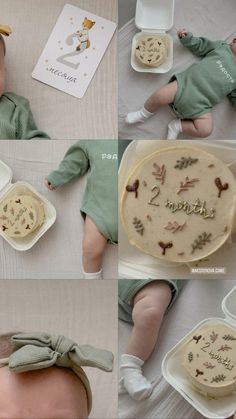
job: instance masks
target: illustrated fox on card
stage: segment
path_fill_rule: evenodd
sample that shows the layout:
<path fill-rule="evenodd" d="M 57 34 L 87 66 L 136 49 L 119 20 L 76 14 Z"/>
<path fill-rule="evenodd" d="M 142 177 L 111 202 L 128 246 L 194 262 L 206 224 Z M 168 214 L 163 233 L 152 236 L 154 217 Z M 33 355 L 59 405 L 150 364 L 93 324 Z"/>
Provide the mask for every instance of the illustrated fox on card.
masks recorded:
<path fill-rule="evenodd" d="M 85 18 L 82 25 L 83 29 L 78 31 L 77 31 L 79 43 L 76 49 L 76 50 L 81 52 L 86 49 L 90 47 L 89 32 L 90 29 L 97 23 L 89 19 L 88 20 L 86 16 Z"/>
<path fill-rule="evenodd" d="M 75 42 L 77 44 L 76 48 L 72 50 L 72 51 L 57 58 L 57 61 L 61 63 L 74 69 L 78 69 L 78 68 L 80 64 L 79 62 L 75 63 L 68 61 L 68 58 L 72 58 L 77 56 L 81 54 L 87 49 L 91 46 L 90 40 L 89 37 L 89 32 L 95 24 L 96 22 L 85 17 L 82 23 L 82 28 L 78 30 L 78 31 L 71 34 L 66 38 L 66 44 L 69 46 L 74 46 Z"/>

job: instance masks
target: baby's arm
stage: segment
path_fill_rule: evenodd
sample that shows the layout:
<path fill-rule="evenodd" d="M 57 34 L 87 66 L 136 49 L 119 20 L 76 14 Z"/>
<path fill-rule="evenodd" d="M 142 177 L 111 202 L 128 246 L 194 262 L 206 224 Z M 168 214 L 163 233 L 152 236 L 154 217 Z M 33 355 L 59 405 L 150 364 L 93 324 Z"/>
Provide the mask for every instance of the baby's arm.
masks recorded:
<path fill-rule="evenodd" d="M 235 109 L 236 111 L 236 89 L 234 90 L 227 96 L 232 105 Z"/>
<path fill-rule="evenodd" d="M 187 31 L 183 29 L 177 32 L 182 44 L 191 51 L 194 55 L 199 56 L 201 57 L 206 55 L 220 45 L 222 41 L 212 41 L 206 38 L 202 37 L 194 37 L 192 33 Z"/>
<path fill-rule="evenodd" d="M 52 190 L 67 183 L 77 176 L 82 176 L 88 171 L 89 167 L 89 160 L 85 152 L 81 146 L 80 141 L 79 141 L 69 148 L 65 156 L 61 162 L 58 169 L 50 173 L 47 177 L 45 181 L 46 186 L 51 190 Z"/>
<path fill-rule="evenodd" d="M 16 130 L 16 139 L 25 139 L 25 140 L 37 138 L 40 139 L 49 139 L 48 135 L 42 131 L 38 130 L 32 112 L 30 108 L 29 102 L 27 99 L 20 97 L 19 99 L 15 99 L 16 105 L 16 110 L 14 118 L 15 122 Z"/>

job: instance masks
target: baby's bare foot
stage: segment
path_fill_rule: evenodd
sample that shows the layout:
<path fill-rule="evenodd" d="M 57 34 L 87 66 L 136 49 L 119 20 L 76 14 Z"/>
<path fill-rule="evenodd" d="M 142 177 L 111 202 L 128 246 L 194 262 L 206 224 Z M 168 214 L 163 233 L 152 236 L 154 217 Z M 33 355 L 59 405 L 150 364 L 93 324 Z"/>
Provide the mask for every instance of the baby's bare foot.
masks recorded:
<path fill-rule="evenodd" d="M 45 180 L 45 185 L 48 189 L 52 191 L 52 190 L 57 189 L 52 185 L 53 184 L 46 179 Z"/>

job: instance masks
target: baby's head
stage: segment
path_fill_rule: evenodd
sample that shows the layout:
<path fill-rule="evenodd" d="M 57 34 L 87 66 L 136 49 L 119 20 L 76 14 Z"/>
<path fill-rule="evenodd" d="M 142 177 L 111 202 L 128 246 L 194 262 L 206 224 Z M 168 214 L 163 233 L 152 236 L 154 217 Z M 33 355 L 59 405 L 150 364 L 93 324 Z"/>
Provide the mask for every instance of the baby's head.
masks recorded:
<path fill-rule="evenodd" d="M 5 56 L 6 50 L 5 42 L 3 37 L 0 33 L 0 50 L 1 58 Z"/>
<path fill-rule="evenodd" d="M 230 44 L 231 49 L 234 55 L 236 56 L 236 38 L 234 38 Z"/>
<path fill-rule="evenodd" d="M 11 33 L 12 32 L 10 26 L 0 25 L 0 97 L 3 95 L 5 87 L 5 68 L 4 59 L 6 51 L 6 47 L 5 42 L 3 36 L 9 36 Z"/>
<path fill-rule="evenodd" d="M 4 56 L 6 52 L 6 47 L 4 39 L 2 35 L 7 36 L 9 36 L 12 32 L 11 28 L 9 26 L 5 25 L 0 25 L 0 54 Z"/>
<path fill-rule="evenodd" d="M 29 419 L 33 419 L 37 417 L 48 419 L 52 418 L 65 419 L 65 418 L 72 419 L 77 418 L 84 419 L 88 417 L 88 406 L 86 390 L 83 384 L 79 378 L 74 372 L 67 368 L 60 368 L 56 366 L 35 371 L 29 371 L 21 373 L 15 373 L 10 371 L 7 365 L 0 369 L 0 419 L 16 419 L 20 418 Z M 9 357 L 12 353 L 14 349 L 10 339 L 12 335 L 2 335 L 0 338 L 0 359 Z"/>
<path fill-rule="evenodd" d="M 44 333 L 38 334 L 22 334 L 14 335 L 14 342 L 12 342 L 13 334 L 4 335 L 0 335 L 0 419 L 16 419 L 20 418 L 29 419 L 34 419 L 39 416 L 42 419 L 87 419 L 91 406 L 91 393 L 88 380 L 84 372 L 80 366 L 84 362 L 80 358 L 80 346 L 68 339 L 61 336 L 53 336 Z M 86 346 L 82 354 L 86 355 Z M 89 360 L 90 352 L 87 352 L 88 357 L 87 361 Z M 93 347 L 91 353 L 97 351 Z M 35 369 L 35 365 L 39 365 L 39 369 Z"/>

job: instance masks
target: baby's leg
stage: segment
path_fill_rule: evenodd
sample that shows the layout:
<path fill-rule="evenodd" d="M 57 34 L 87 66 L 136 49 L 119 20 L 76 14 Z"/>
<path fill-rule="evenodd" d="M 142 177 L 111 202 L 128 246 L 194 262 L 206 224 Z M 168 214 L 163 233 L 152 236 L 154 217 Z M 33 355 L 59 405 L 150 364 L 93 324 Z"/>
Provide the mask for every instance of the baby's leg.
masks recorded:
<path fill-rule="evenodd" d="M 149 358 L 156 344 L 160 327 L 162 323 L 163 317 L 170 302 L 172 293 L 170 287 L 167 283 L 158 280 L 148 284 L 137 293 L 134 299 L 134 306 L 132 315 L 134 326 L 127 346 L 126 353 L 122 357 L 121 366 L 120 366 L 123 378 L 123 384 L 130 395 L 136 399 L 140 400 L 149 396 L 152 390 L 151 384 L 142 374 L 141 368 L 146 360 Z"/>
<path fill-rule="evenodd" d="M 177 81 L 174 81 L 162 87 L 153 93 L 146 101 L 143 108 L 141 110 L 134 112 L 128 114 L 126 118 L 126 123 L 133 124 L 139 122 L 144 122 L 148 118 L 154 114 L 161 106 L 171 104 L 174 100 L 177 90 Z"/>
<path fill-rule="evenodd" d="M 134 299 L 134 306 L 132 316 L 134 325 L 126 352 L 140 358 L 145 361 L 149 358 L 155 346 L 162 320 L 171 299 L 171 290 L 168 284 L 159 280 L 150 283 L 137 293 Z"/>
<path fill-rule="evenodd" d="M 210 112 L 192 120 L 182 120 L 181 122 L 182 126 L 182 130 L 184 134 L 189 135 L 195 137 L 205 138 L 209 136 L 212 132 L 213 128 L 212 114 Z"/>
<path fill-rule="evenodd" d="M 205 138 L 209 136 L 212 132 L 213 127 L 212 116 L 210 112 L 197 118 L 191 119 L 175 119 L 171 121 L 168 125 L 168 130 L 167 139 L 171 139 L 173 140 L 177 139 L 178 136 L 181 132 L 192 137 L 196 137 Z"/>
<path fill-rule="evenodd" d="M 86 215 L 83 243 L 83 261 L 84 277 L 87 279 L 100 279 L 102 275 L 101 268 L 102 270 L 102 264 L 103 254 L 107 244 L 107 239 L 101 234 L 96 225 L 90 217 Z"/>

